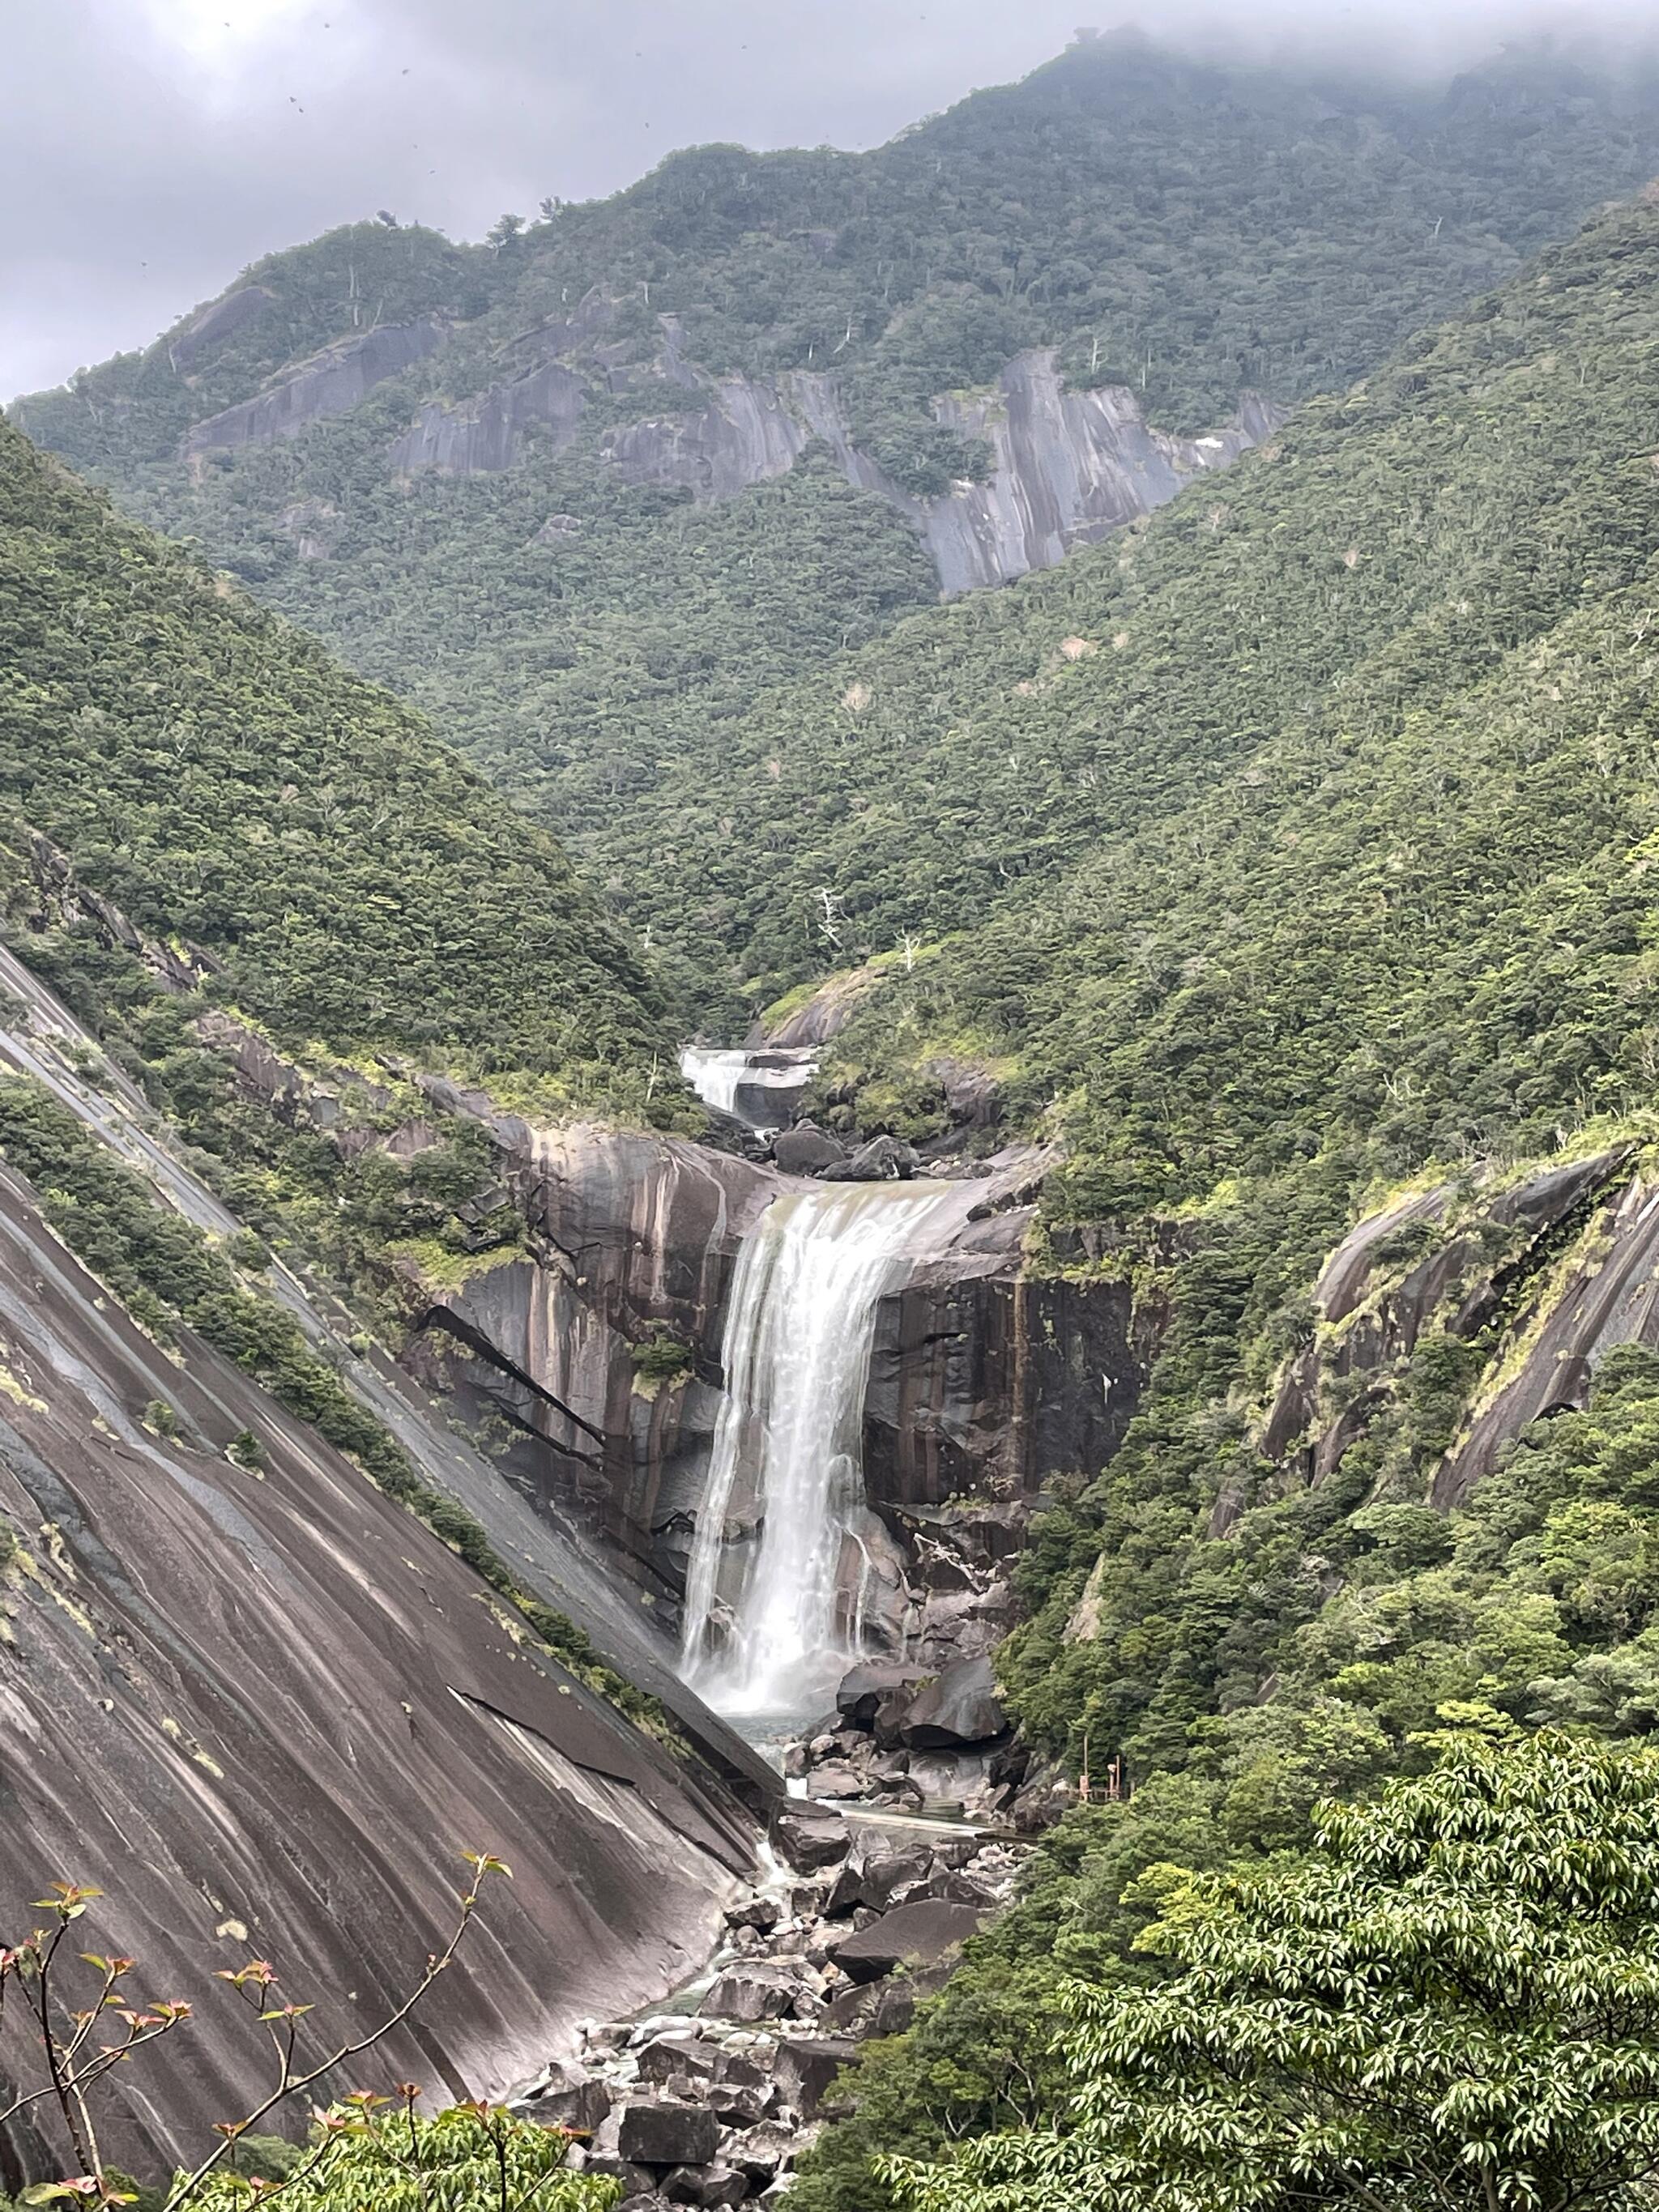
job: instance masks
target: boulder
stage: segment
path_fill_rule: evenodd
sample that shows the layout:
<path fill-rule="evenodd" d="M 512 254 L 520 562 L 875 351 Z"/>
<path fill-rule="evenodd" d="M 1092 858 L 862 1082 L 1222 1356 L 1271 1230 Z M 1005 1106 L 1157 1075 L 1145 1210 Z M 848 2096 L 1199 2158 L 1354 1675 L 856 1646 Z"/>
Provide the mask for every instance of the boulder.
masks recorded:
<path fill-rule="evenodd" d="M 668 2175 L 662 2185 L 662 2196 L 672 2204 L 701 2207 L 733 2206 L 741 2203 L 749 2193 L 748 2178 L 738 2169 L 720 2163 L 678 2168 Z"/>
<path fill-rule="evenodd" d="M 752 2191 L 767 2189 L 793 2162 L 798 2139 L 795 2131 L 776 2124 L 751 2130 L 732 2146 L 728 2154 L 730 2162 L 745 2177 Z"/>
<path fill-rule="evenodd" d="M 801 1176 L 817 1176 L 840 1167 L 847 1159 L 845 1148 L 835 1137 L 810 1123 L 801 1123 L 779 1133 L 773 1143 L 772 1163 L 781 1173 Z"/>
<path fill-rule="evenodd" d="M 971 1872 L 947 1867 L 933 1871 L 915 1894 L 929 1899 L 966 1905 L 985 1910 L 996 1902 L 996 1893 L 990 1885 L 976 1878 Z"/>
<path fill-rule="evenodd" d="M 765 2089 L 771 2081 L 771 2069 L 756 2057 L 738 2049 L 720 2051 L 716 2066 L 717 2079 L 722 2083 L 757 2090 Z"/>
<path fill-rule="evenodd" d="M 719 2154 L 723 2131 L 714 2112 L 702 2106 L 636 2101 L 628 2104 L 622 2112 L 618 2142 L 620 2159 L 635 2165 L 656 2168 L 708 2166 Z"/>
<path fill-rule="evenodd" d="M 604 2124 L 611 2111 L 611 2095 L 603 2082 L 571 2065 L 555 2065 L 550 2079 L 522 2109 L 526 2117 L 541 2126 L 561 2129 L 575 2135 L 592 2135 Z"/>
<path fill-rule="evenodd" d="M 862 1867 L 850 1860 L 842 1865 L 823 1905 L 823 1912 L 826 1917 L 844 1917 L 865 1901 Z"/>
<path fill-rule="evenodd" d="M 851 1800 L 861 1799 L 866 1793 L 867 1779 L 848 1764 L 835 1762 L 813 1767 L 810 1781 L 816 1797 Z"/>
<path fill-rule="evenodd" d="M 901 1964 L 912 1961 L 926 1966 L 934 1964 L 945 1953 L 977 1931 L 982 1915 L 971 1906 L 934 1900 L 920 1900 L 896 1906 L 864 1928 L 837 1942 L 831 1954 L 835 1962 L 855 1984 L 878 1979 Z"/>
<path fill-rule="evenodd" d="M 917 1155 L 908 1145 L 890 1135 L 881 1135 L 872 1139 L 839 1164 L 819 1171 L 823 1181 L 860 1182 L 914 1178 L 921 1164 Z"/>
<path fill-rule="evenodd" d="M 783 1916 L 781 1903 L 775 1896 L 761 1895 L 727 1910 L 724 1917 L 728 1926 L 768 1931 L 775 1928 Z"/>
<path fill-rule="evenodd" d="M 899 1725 L 901 1741 L 914 1748 L 947 1748 L 989 1742 L 1006 1734 L 1009 1723 L 996 1694 L 992 1663 L 988 1656 L 960 1660 L 910 1697 Z"/>
<path fill-rule="evenodd" d="M 775 1851 L 797 1872 L 810 1872 L 839 1863 L 851 1849 L 851 1837 L 843 1816 L 833 1808 L 799 1800 L 786 1800 L 775 1809 L 770 1824 L 770 1839 Z"/>
<path fill-rule="evenodd" d="M 767 2093 L 727 2082 L 710 2083 L 702 2093 L 703 2100 L 725 2127 L 744 2130 L 762 2122 L 776 2098 L 769 2087 Z"/>
<path fill-rule="evenodd" d="M 918 1845 L 900 1851 L 866 1856 L 860 1880 L 864 1903 L 882 1910 L 892 1902 L 896 1892 L 908 1884 L 925 1881 L 933 1866 L 933 1856 L 926 1846 Z"/>
<path fill-rule="evenodd" d="M 872 1727 L 879 1706 L 889 1698 L 929 1679 L 931 1669 L 896 1664 L 866 1663 L 854 1668 L 843 1678 L 836 1692 L 836 1708 L 843 1720 L 861 1729 Z"/>
<path fill-rule="evenodd" d="M 822 2025 L 832 2031 L 855 2034 L 863 2033 L 878 2014 L 884 1992 L 878 1984 L 850 1986 L 828 2002 L 822 2015 Z"/>
<path fill-rule="evenodd" d="M 676 2078 L 712 2079 L 715 2070 L 714 2054 L 704 2049 L 697 2039 L 683 2033 L 659 2036 L 640 2049 L 637 2060 L 641 2081 L 658 2085 Z"/>
<path fill-rule="evenodd" d="M 617 2179 L 624 2191 L 624 2203 L 649 2204 L 654 2212 L 659 2201 L 653 2195 L 655 2177 L 649 2168 L 626 2161 L 613 2154 L 590 2156 L 582 2170 L 588 2173 Z"/>
<path fill-rule="evenodd" d="M 816 2118 L 824 2111 L 832 2085 L 840 2071 L 855 2059 L 858 2045 L 850 2037 L 789 2039 L 780 2045 L 777 2056 L 777 2074 L 791 2100 L 805 2118 Z"/>
<path fill-rule="evenodd" d="M 760 1964 L 730 1967 L 719 1976 L 702 2001 L 700 2010 L 707 2017 L 750 2022 L 789 2017 L 799 1989 L 797 1980 Z"/>

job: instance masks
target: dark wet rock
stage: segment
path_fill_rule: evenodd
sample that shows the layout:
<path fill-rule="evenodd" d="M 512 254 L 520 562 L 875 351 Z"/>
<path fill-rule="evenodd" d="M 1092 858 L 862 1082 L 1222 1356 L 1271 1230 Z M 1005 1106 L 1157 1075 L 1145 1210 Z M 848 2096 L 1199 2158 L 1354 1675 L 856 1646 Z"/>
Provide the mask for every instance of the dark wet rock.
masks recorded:
<path fill-rule="evenodd" d="M 854 1981 L 862 1983 L 878 1979 L 909 1960 L 931 1966 L 945 1953 L 975 1933 L 982 1917 L 970 1906 L 926 1900 L 898 1905 L 834 1946 L 833 1960 Z"/>
<path fill-rule="evenodd" d="M 908 1698 L 898 1729 L 902 1741 L 912 1747 L 930 1748 L 981 1744 L 1004 1735 L 1008 1729 L 1007 1717 L 997 1697 L 992 1662 L 988 1656 L 966 1659 L 945 1670 L 934 1681 L 921 1687 Z"/>
<path fill-rule="evenodd" d="M 789 1799 L 778 1805 L 771 1818 L 769 1834 L 775 1850 L 797 1872 L 808 1872 L 835 1865 L 846 1857 L 851 1847 L 851 1835 L 842 1814 L 832 1808 Z"/>
<path fill-rule="evenodd" d="M 836 1711 L 850 1723 L 863 1729 L 872 1727 L 878 1707 L 889 1697 L 927 1679 L 930 1670 L 925 1668 L 893 1663 L 867 1663 L 854 1668 L 842 1679 L 836 1693 Z"/>
<path fill-rule="evenodd" d="M 798 1176 L 820 1176 L 840 1168 L 847 1160 L 846 1148 L 834 1136 L 811 1124 L 805 1122 L 779 1132 L 772 1142 L 772 1161 L 781 1172 Z"/>
<path fill-rule="evenodd" d="M 1016 1508 L 1010 1551 L 1020 1541 L 1018 1501 L 1036 1492 L 1050 1474 L 1069 1468 L 1103 1466 L 1114 1454 L 1138 1404 L 1152 1344 L 1126 1285 L 1106 1281 L 1038 1280 L 1022 1277 L 1023 1242 L 1033 1214 L 1022 1205 L 968 1224 L 940 1264 L 925 1263 L 878 1304 L 866 1401 L 864 1470 L 872 1504 L 912 1541 L 920 1532 L 954 1548 L 952 1522 L 933 1528 L 905 1518 L 917 1509 L 949 1512 L 956 1500 L 998 1498 Z M 993 1626 L 987 1644 L 1003 1632 Z"/>
<path fill-rule="evenodd" d="M 617 2152 L 623 2160 L 644 2167 L 699 2166 L 712 2164 L 719 2154 L 723 2131 L 714 2113 L 705 2107 L 690 2105 L 634 2101 L 622 2110 Z"/>
<path fill-rule="evenodd" d="M 698 2207 L 732 2206 L 740 2203 L 749 2193 L 748 2179 L 736 2167 L 721 2164 L 684 2166 L 674 2170 L 664 2180 L 661 2194 L 670 2204 Z"/>
<path fill-rule="evenodd" d="M 836 1165 L 820 1171 L 820 1179 L 827 1182 L 864 1182 L 913 1179 L 921 1164 L 913 1148 L 896 1138 L 885 1134 L 875 1137 Z"/>

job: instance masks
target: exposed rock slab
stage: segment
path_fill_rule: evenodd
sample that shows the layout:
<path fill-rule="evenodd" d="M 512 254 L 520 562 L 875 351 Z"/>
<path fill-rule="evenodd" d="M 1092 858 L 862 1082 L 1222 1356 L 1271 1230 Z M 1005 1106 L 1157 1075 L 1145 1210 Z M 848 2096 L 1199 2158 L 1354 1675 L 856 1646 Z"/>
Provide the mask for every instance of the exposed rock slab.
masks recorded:
<path fill-rule="evenodd" d="M 462 1848 L 495 1850 L 514 1864 L 458 1966 L 364 2071 L 378 2085 L 406 2075 L 443 2094 L 500 2095 L 586 2014 L 647 1997 L 683 1976 L 712 1939 L 746 1852 L 743 1824 L 717 1787 L 673 1759 L 498 1620 L 493 1595 L 449 1549 L 228 1362 L 186 1336 L 176 1363 L 133 1325 L 47 1231 L 24 1187 L 0 1174 L 0 1509 L 31 1565 L 7 1576 L 7 1693 L 0 1704 L 0 1759 L 8 1778 L 0 1883 L 14 1915 L 63 1872 L 105 1889 L 88 1932 L 143 1961 L 144 1984 L 198 2002 L 189 2064 L 113 2077 L 111 2136 L 126 2162 L 159 2169 L 255 2097 L 270 2055 L 234 2021 L 237 2001 L 212 1978 L 255 1952 L 276 1959 L 327 2037 L 361 2032 L 416 1979 L 450 1917 Z M 226 1447 L 246 1429 L 263 1447 L 257 1470 L 232 1462 Z M 143 1425 L 146 1408 L 170 1407 L 176 1436 Z"/>
<path fill-rule="evenodd" d="M 393 469 L 407 474 L 428 470 L 463 476 L 501 472 L 518 460 L 526 431 L 533 428 L 547 430 L 553 451 L 570 443 L 576 434 L 586 404 L 585 382 L 580 375 L 556 362 L 547 362 L 512 380 L 493 386 L 476 399 L 449 407 L 436 400 L 422 405 L 410 428 L 395 441 L 389 454 Z"/>
<path fill-rule="evenodd" d="M 407 325 L 391 325 L 337 341 L 289 368 L 261 393 L 193 425 L 180 442 L 179 457 L 186 459 L 216 451 L 233 451 L 295 436 L 313 422 L 347 413 L 379 385 L 436 350 L 443 337 L 443 325 L 428 317 Z"/>

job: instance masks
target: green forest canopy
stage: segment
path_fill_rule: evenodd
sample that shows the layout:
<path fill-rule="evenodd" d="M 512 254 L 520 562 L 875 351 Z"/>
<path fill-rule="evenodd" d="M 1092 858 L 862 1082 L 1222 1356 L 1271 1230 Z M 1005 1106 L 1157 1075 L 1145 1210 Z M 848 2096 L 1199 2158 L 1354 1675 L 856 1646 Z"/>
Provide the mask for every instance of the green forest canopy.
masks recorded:
<path fill-rule="evenodd" d="M 116 518 L 104 500 L 0 424 L 0 799 L 70 854 L 90 886 L 118 902 L 140 926 L 200 949 L 216 966 L 210 988 L 291 1045 L 320 1044 L 338 1054 L 391 1049 L 484 1074 L 528 1070 L 580 1094 L 643 1094 L 647 1068 L 663 1046 L 659 1010 L 635 957 L 549 837 L 516 816 L 407 708 L 340 669 L 322 649 L 161 540 Z"/>
<path fill-rule="evenodd" d="M 1346 386 L 1416 328 L 1513 274 L 1529 253 L 1659 169 L 1659 92 L 1639 70 L 1615 81 L 1524 48 L 1434 90 L 1187 61 L 1127 35 L 1085 42 L 1021 83 L 979 94 L 870 153 L 690 149 L 611 200 L 556 206 L 494 248 L 457 246 L 428 230 L 359 224 L 253 264 L 240 281 L 272 295 L 265 313 L 173 360 L 181 332 L 19 405 L 29 434 L 104 479 L 141 518 L 196 541 L 267 601 L 430 710 L 445 731 L 593 860 L 611 895 L 705 971 L 717 946 L 767 973 L 781 957 L 766 933 L 750 951 L 739 915 L 684 913 L 642 891 L 678 807 L 713 803 L 697 782 L 749 704 L 931 601 L 935 581 L 908 524 L 877 499 L 851 491 L 821 457 L 723 507 L 692 507 L 684 491 L 629 487 L 602 461 L 602 439 L 617 424 L 706 404 L 662 372 L 663 314 L 680 319 L 688 357 L 720 374 L 834 368 L 860 441 L 901 482 L 927 494 L 984 466 L 984 451 L 934 423 L 934 395 L 988 384 L 1020 348 L 1051 344 L 1073 383 L 1128 382 L 1157 422 L 1200 431 L 1221 422 L 1251 388 L 1285 402 Z M 387 448 L 423 400 L 462 401 L 535 358 L 535 337 L 598 289 L 609 305 L 603 357 L 579 352 L 589 404 L 577 442 L 558 452 L 532 436 L 513 469 L 486 477 L 392 477 Z M 343 416 L 290 441 L 184 466 L 173 458 L 180 433 L 332 339 L 428 316 L 443 325 L 438 350 Z M 738 1015 L 720 991 L 705 1001 L 721 1022 Z"/>

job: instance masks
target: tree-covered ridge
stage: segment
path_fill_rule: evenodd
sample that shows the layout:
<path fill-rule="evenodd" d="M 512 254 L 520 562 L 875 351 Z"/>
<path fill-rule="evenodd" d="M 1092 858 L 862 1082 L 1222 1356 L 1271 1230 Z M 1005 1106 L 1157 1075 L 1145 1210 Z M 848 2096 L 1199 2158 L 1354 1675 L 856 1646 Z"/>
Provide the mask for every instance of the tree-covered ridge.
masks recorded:
<path fill-rule="evenodd" d="M 880 447 L 926 433 L 926 404 L 939 392 L 987 384 L 1022 346 L 1055 345 L 1077 382 L 1133 384 L 1156 420 L 1193 431 L 1212 427 L 1249 387 L 1289 399 L 1350 382 L 1410 328 L 1504 276 L 1602 198 L 1636 188 L 1659 161 L 1659 92 L 1647 67 L 1603 74 L 1546 47 L 1518 50 L 1438 89 L 1188 59 L 1126 33 L 1080 42 L 1021 83 L 981 92 L 867 154 L 692 148 L 606 201 L 544 204 L 541 220 L 498 232 L 493 251 L 451 247 L 434 233 L 361 224 L 255 264 L 240 280 L 273 291 L 278 307 L 193 364 L 185 415 L 198 420 L 325 339 L 434 310 L 472 325 L 454 343 L 443 388 L 462 398 L 500 374 L 504 349 L 540 319 L 559 319 L 595 285 L 629 302 L 614 352 L 653 362 L 664 312 L 683 319 L 690 356 L 716 373 L 835 367 Z M 87 465 L 163 458 L 178 429 L 143 397 L 177 390 L 162 342 L 27 403 L 43 437 Z"/>
<path fill-rule="evenodd" d="M 1418 327 L 1514 272 L 1527 255 L 1659 169 L 1659 94 L 1641 70 L 1612 82 L 1555 53 L 1516 52 L 1436 92 L 1192 62 L 1117 36 L 1080 45 L 1021 84 L 979 94 L 869 154 L 689 149 L 611 200 L 548 210 L 484 247 L 454 247 L 428 231 L 361 223 L 257 264 L 240 280 L 272 304 L 222 333 L 192 340 L 190 326 L 19 405 L 29 434 L 106 482 L 143 520 L 194 540 L 264 599 L 435 714 L 446 733 L 567 835 L 629 900 L 692 817 L 682 879 L 640 908 L 659 939 L 755 947 L 754 973 L 796 972 L 830 947 L 779 944 L 720 847 L 740 853 L 746 775 L 773 775 L 771 749 L 732 730 L 744 708 L 931 601 L 935 581 L 903 519 L 811 459 L 722 507 L 693 507 L 685 491 L 632 485 L 605 457 L 607 434 L 641 416 L 669 422 L 709 402 L 665 372 L 664 316 L 678 318 L 684 359 L 716 373 L 829 372 L 859 444 L 899 483 L 931 495 L 984 467 L 985 451 L 933 421 L 936 396 L 988 385 L 1022 347 L 1052 345 L 1073 386 L 1127 382 L 1156 422 L 1208 430 L 1254 388 L 1285 401 L 1345 386 Z M 435 351 L 298 439 L 179 463 L 179 434 L 332 341 L 417 319 L 436 319 Z M 582 378 L 586 409 L 569 444 L 532 430 L 503 475 L 394 478 L 387 456 L 422 402 L 460 403 L 533 367 L 548 345 Z M 846 792 L 791 789 L 809 821 L 874 800 L 889 773 L 839 748 L 860 781 Z M 605 326 L 567 344 L 596 294 Z M 884 751 L 913 738 L 877 720 Z"/>
<path fill-rule="evenodd" d="M 659 933 L 729 943 L 756 999 L 805 971 L 951 933 L 937 957 L 897 967 L 843 1042 L 844 1077 L 969 1048 L 1015 1065 L 1011 1098 L 1029 1118 L 1055 1106 L 1077 1156 L 1117 1164 L 1075 1194 L 1081 1212 L 1202 1194 L 1229 1172 L 1264 1171 L 1304 1151 L 1328 1120 L 1387 1133 L 1405 1161 L 1517 1131 L 1536 1146 L 1562 1114 L 1616 1105 L 1643 1077 L 1644 863 L 1632 852 L 1650 831 L 1651 550 L 1659 526 L 1659 405 L 1655 403 L 1659 209 L 1620 210 L 1343 398 L 1314 402 L 1268 447 L 1119 540 L 1012 590 L 919 617 L 825 676 L 770 696 L 699 772 L 672 786 L 679 865 L 640 881 L 635 902 Z"/>
<path fill-rule="evenodd" d="M 893 2163 L 894 2202 L 908 2212 L 1060 2212 L 1075 2204 L 1238 2212 L 1305 2203 L 1555 2211 L 1643 2202 L 1659 2160 L 1659 1932 L 1653 1910 L 1659 1863 L 1659 1767 L 1652 1748 L 1609 1750 L 1554 1732 L 1522 1743 L 1444 1729 L 1434 1773 L 1388 1786 L 1372 1804 L 1323 1806 L 1301 1858 L 1231 1880 L 1197 1878 L 1173 1865 L 1147 1875 L 1139 1889 L 1159 1912 L 1138 1942 L 1164 1970 L 1149 1988 L 1078 1977 L 1064 1984 L 1068 2097 L 1058 2108 L 935 2166 Z"/>
<path fill-rule="evenodd" d="M 1301 1846 L 1313 1802 L 1419 1769 L 1442 1708 L 1497 1725 L 1643 1737 L 1655 1727 L 1659 1367 L 1650 1349 L 1601 1347 L 1588 1406 L 1535 1424 L 1449 1512 L 1430 1504 L 1444 1455 L 1527 1358 L 1568 1280 L 1594 1281 L 1608 1253 L 1604 1183 L 1652 1202 L 1654 694 L 1659 513 L 1653 295 L 1659 208 L 1616 213 L 1341 403 L 1320 403 L 1216 489 L 1155 518 L 1136 541 L 936 625 L 963 641 L 888 702 L 913 749 L 884 748 L 912 804 L 947 791 L 993 855 L 1017 856 L 985 798 L 1002 748 L 1041 765 L 1031 875 L 981 893 L 987 919 L 887 979 L 846 1035 L 830 1083 L 923 1126 L 937 1110 L 927 1064 L 947 1043 L 1012 1065 L 1010 1102 L 1071 1146 L 1049 1192 L 1039 1265 L 1127 1278 L 1162 1335 L 1152 1381 L 1118 1455 L 1060 1487 L 1021 1564 L 1028 1617 L 998 1664 L 1027 1741 L 1068 1769 L 1121 1755 L 1135 1794 L 1063 1828 L 1030 1894 L 908 2034 L 865 2060 L 856 2118 L 828 2132 L 800 2188 L 802 2212 L 887 2212 L 882 2151 L 934 2158 L 985 2130 L 1066 2128 L 1079 2077 L 1055 2037 L 1067 1974 L 1134 1984 L 1160 1862 L 1214 1870 Z M 1383 1241 L 1364 1307 L 1337 1328 L 1310 1296 L 1322 1261 L 1353 1223 L 1410 1177 L 1445 1188 L 1444 1212 Z M 1499 1201 L 1535 1167 L 1612 1145 L 1581 1206 L 1529 1241 Z M 1006 2212 L 1052 2146 L 1024 2139 L 979 2167 Z M 1271 1430 L 1293 1373 L 1311 1364 L 1316 1412 L 1305 1452 Z M 1439 1284 L 1413 1334 L 1389 1334 L 1409 1282 Z M 996 872 L 965 840 L 935 849 L 959 884 Z M 1055 2150 L 1056 2204 L 1080 2184 Z M 873 653 L 849 672 L 877 694 Z"/>
<path fill-rule="evenodd" d="M 16 415 L 33 440 L 83 465 L 170 454 L 191 424 L 251 396 L 279 372 L 335 341 L 430 315 L 464 316 L 483 313 L 494 295 L 492 257 L 419 226 L 398 229 L 368 221 L 337 228 L 305 245 L 264 256 L 242 272 L 230 293 L 257 295 L 240 316 L 234 311 L 194 336 L 198 319 L 212 316 L 215 301 L 194 311 L 151 345 L 78 372 L 68 386 L 21 402 Z"/>
<path fill-rule="evenodd" d="M 661 1043 L 651 990 L 629 949 L 580 886 L 553 841 L 517 817 L 408 708 L 339 668 L 325 652 L 166 543 L 113 517 L 107 505 L 9 428 L 0 429 L 0 790 L 9 805 L 72 856 L 88 884 L 117 901 L 142 927 L 200 950 L 214 966 L 211 989 L 292 1044 L 422 1054 L 485 1076 L 510 1070 L 544 1074 L 568 1095 L 643 1103 L 648 1066 Z"/>

